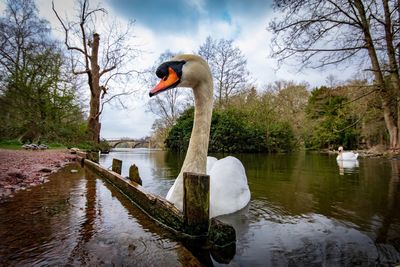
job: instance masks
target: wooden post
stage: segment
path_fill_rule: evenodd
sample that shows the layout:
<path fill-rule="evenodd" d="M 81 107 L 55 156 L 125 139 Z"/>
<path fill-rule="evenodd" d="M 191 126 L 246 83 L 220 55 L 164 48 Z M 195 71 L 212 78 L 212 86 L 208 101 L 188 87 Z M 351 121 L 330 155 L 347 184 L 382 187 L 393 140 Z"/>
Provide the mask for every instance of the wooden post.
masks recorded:
<path fill-rule="evenodd" d="M 142 181 L 139 174 L 138 167 L 134 164 L 130 166 L 129 171 L 129 179 L 132 181 L 136 182 L 138 184 L 142 185 Z"/>
<path fill-rule="evenodd" d="M 184 199 L 183 208 L 184 222 L 186 231 L 189 235 L 198 236 L 207 236 L 210 223 L 209 217 L 210 195 L 209 185 L 210 183 L 210 178 L 208 175 L 193 173 L 186 172 L 183 174 L 184 190 Z"/>
<path fill-rule="evenodd" d="M 115 173 L 121 174 L 122 165 L 122 161 L 118 159 L 114 159 L 113 157 L 112 166 L 112 171 L 117 172 Z"/>

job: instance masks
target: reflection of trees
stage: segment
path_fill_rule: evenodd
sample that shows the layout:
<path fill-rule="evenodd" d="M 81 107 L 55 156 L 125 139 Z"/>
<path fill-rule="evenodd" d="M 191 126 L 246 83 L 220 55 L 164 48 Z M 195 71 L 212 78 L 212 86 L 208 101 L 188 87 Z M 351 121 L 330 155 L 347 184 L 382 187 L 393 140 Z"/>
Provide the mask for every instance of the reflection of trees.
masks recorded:
<path fill-rule="evenodd" d="M 245 166 L 253 199 L 265 199 L 277 206 L 283 207 L 289 212 L 295 214 L 300 214 L 312 211 L 316 204 L 318 209 L 329 210 L 331 204 L 330 200 L 331 198 L 332 188 L 330 183 L 335 182 L 336 174 L 328 171 L 336 168 L 335 163 L 318 154 L 312 154 L 299 153 L 295 154 L 283 155 L 278 154 L 274 155 L 257 154 L 241 155 L 239 157 Z"/>
<path fill-rule="evenodd" d="M 388 189 L 388 179 L 394 180 L 395 175 L 391 175 L 386 161 L 381 159 L 364 159 L 357 172 L 349 173 L 344 176 L 339 176 L 337 163 L 335 157 L 312 153 L 300 154 L 289 155 L 268 155 L 258 154 L 238 155 L 245 167 L 252 195 L 252 201 L 259 200 L 268 208 L 279 209 L 279 213 L 285 212 L 289 215 L 299 215 L 313 212 L 343 220 L 353 222 L 366 230 L 370 228 L 369 220 L 378 214 L 387 209 L 386 204 L 389 190 L 394 191 L 395 187 L 391 181 L 391 188 Z M 392 198 L 392 203 L 397 201 Z M 392 193 L 389 195 L 397 195 Z"/>
<path fill-rule="evenodd" d="M 95 231 L 94 229 L 97 209 L 96 208 L 96 176 L 90 171 L 87 168 L 85 172 L 86 178 L 86 188 L 85 195 L 86 201 L 84 217 L 85 218 L 83 222 L 80 226 L 78 238 L 77 242 L 70 255 L 69 260 L 70 265 L 79 259 L 80 264 L 85 264 L 85 246 L 92 238 Z"/>
<path fill-rule="evenodd" d="M 212 266 L 212 262 L 210 256 L 210 250 L 205 247 L 200 245 L 200 243 L 191 239 L 186 240 L 180 239 L 184 237 L 175 234 L 175 233 L 168 231 L 159 225 L 140 209 L 132 203 L 130 199 L 125 196 L 109 183 L 104 183 L 104 185 L 112 194 L 113 198 L 117 199 L 120 204 L 124 207 L 126 211 L 139 225 L 140 230 L 136 231 L 137 232 L 143 231 L 151 234 L 151 238 L 146 238 L 146 234 L 139 234 L 139 239 L 132 238 L 129 243 L 134 247 L 140 247 L 145 246 L 146 253 L 151 254 L 156 253 L 166 255 L 170 254 L 168 250 L 173 250 L 168 246 L 173 246 L 173 249 L 176 253 L 179 259 L 184 266 Z M 147 258 L 143 254 L 140 258 L 122 259 L 130 264 L 123 264 L 123 265 L 132 266 L 130 262 L 139 263 L 143 261 L 145 266 L 151 266 L 151 259 Z M 136 245 L 146 239 L 150 239 L 140 245 Z M 174 240 L 178 240 L 183 242 L 176 244 Z M 160 246 L 164 249 L 160 251 L 159 252 Z M 131 230 L 135 231 L 135 228 L 131 229 Z M 166 245 L 167 249 L 164 248 Z"/>
<path fill-rule="evenodd" d="M 96 217 L 96 178 L 94 174 L 89 171 L 86 171 L 86 176 L 87 180 L 86 187 L 86 197 L 85 216 L 85 220 L 82 225 L 81 232 L 80 236 L 81 236 L 84 242 L 88 242 L 91 238 L 93 234 L 94 230 L 94 224 Z"/>
<path fill-rule="evenodd" d="M 168 151 L 167 150 L 165 160 L 165 164 L 172 170 L 176 170 L 176 175 L 173 175 L 176 177 L 179 173 L 183 163 L 186 153 L 176 153 Z"/>
<path fill-rule="evenodd" d="M 387 204 L 386 209 L 383 213 L 383 217 L 382 224 L 377 233 L 376 242 L 381 243 L 387 243 L 391 237 L 390 236 L 389 231 L 393 222 L 394 222 L 396 218 L 399 219 L 400 217 L 400 213 L 398 207 L 400 203 L 400 181 L 399 177 L 400 173 L 400 164 L 398 160 L 390 160 L 392 171 L 390 180 L 388 184 Z M 397 240 L 397 242 L 400 241 L 400 237 L 398 235 L 395 237 Z M 399 225 L 398 227 L 397 232 L 399 229 Z"/>
<path fill-rule="evenodd" d="M 153 161 L 152 175 L 154 178 L 171 179 L 175 179 L 178 175 L 180 171 L 183 161 L 185 154 L 183 153 L 176 153 L 168 151 L 162 153 L 154 153 L 150 158 L 151 161 Z"/>

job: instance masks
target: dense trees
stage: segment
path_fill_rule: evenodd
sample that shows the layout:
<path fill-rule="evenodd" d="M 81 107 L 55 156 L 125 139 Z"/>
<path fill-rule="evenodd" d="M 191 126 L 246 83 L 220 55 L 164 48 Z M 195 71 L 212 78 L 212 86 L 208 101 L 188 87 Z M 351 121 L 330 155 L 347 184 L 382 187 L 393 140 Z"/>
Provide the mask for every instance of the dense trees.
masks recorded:
<path fill-rule="evenodd" d="M 399 148 L 398 101 L 398 96 L 400 92 L 399 63 L 400 56 L 399 37 L 399 19 L 400 13 L 398 1 L 383 0 L 379 1 L 375 0 L 364 1 L 360 0 L 351 1 L 299 0 L 291 1 L 275 0 L 276 9 L 280 12 L 280 17 L 272 21 L 269 27 L 275 35 L 273 42 L 274 55 L 282 61 L 292 57 L 298 59 L 304 67 L 312 66 L 317 68 L 329 65 L 343 63 L 358 64 L 361 69 L 367 69 L 373 78 L 373 84 L 378 93 L 386 128 L 390 137 L 390 147 L 394 149 Z M 389 78 L 385 82 L 385 77 Z"/>
<path fill-rule="evenodd" d="M 228 110 L 223 110 L 213 112 L 211 127 L 209 151 L 214 152 L 260 152 L 266 150 L 266 140 L 261 129 L 254 128 L 247 124 L 243 116 L 237 111 L 233 109 Z M 184 112 L 178 120 L 176 125 L 172 128 L 166 140 L 167 147 L 175 151 L 184 151 L 187 149 L 191 134 L 193 124 L 194 110 L 191 108 Z"/>
<path fill-rule="evenodd" d="M 293 150 L 296 146 L 292 125 L 286 119 L 281 117 L 278 109 L 273 108 L 272 103 L 278 102 L 279 98 L 278 94 L 270 92 L 259 94 L 253 88 L 241 92 L 241 94 L 231 98 L 230 104 L 221 109 L 215 109 L 213 113 L 210 136 L 209 151 L 215 152 L 288 152 Z M 166 146 L 172 150 L 183 151 L 187 148 L 191 132 L 193 121 L 193 110 L 190 109 L 184 112 L 170 132 L 166 141 Z"/>
<path fill-rule="evenodd" d="M 343 145 L 348 149 L 367 148 L 377 145 L 385 145 L 389 140 L 378 95 L 373 86 L 369 86 L 367 81 L 357 80 L 352 80 L 345 83 L 336 83 L 336 86 L 330 87 L 323 86 L 313 89 L 310 94 L 308 84 L 285 81 L 278 81 L 267 86 L 262 92 L 258 92 L 254 87 L 244 90 L 239 94 L 231 97 L 228 105 L 222 109 L 215 108 L 212 120 L 209 149 L 213 152 L 288 152 L 297 149 L 337 149 L 338 146 Z M 183 151 L 187 148 L 193 123 L 193 109 L 185 111 L 171 130 L 166 141 L 166 146 L 172 150 Z"/>
<path fill-rule="evenodd" d="M 356 119 L 354 115 L 349 112 L 349 107 L 345 103 L 348 99 L 334 90 L 324 87 L 313 89 L 306 109 L 306 113 L 308 118 L 309 124 L 308 126 L 310 130 L 305 137 L 306 147 L 313 148 L 336 148 L 337 144 L 341 144 L 347 148 L 352 149 L 356 148 L 358 143 L 357 136 L 359 136 L 358 131 L 359 127 L 352 127 Z"/>
<path fill-rule="evenodd" d="M 37 15 L 37 10 L 33 1 L 24 1 L 8 1 L 4 15 L 0 19 L 0 91 L 0 138 L 19 138 L 23 141 L 46 140 L 65 142 L 72 142 L 80 137 L 82 130 L 83 115 L 76 94 L 76 80 L 69 76 L 66 70 L 67 66 L 64 56 L 57 44 L 50 36 L 48 21 L 41 20 Z"/>

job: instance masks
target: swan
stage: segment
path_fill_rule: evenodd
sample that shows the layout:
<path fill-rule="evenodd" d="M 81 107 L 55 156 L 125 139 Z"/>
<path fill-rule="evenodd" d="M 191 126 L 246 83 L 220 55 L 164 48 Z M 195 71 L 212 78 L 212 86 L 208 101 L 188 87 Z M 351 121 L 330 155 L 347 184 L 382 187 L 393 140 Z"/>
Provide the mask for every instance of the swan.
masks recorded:
<path fill-rule="evenodd" d="M 166 199 L 174 204 L 178 209 L 183 210 L 183 172 L 207 173 L 210 177 L 210 217 L 214 217 L 235 212 L 244 208 L 250 202 L 250 192 L 244 167 L 242 163 L 236 158 L 231 156 L 218 160 L 213 157 L 207 157 L 213 104 L 213 81 L 209 66 L 201 57 L 194 55 L 183 54 L 176 56 L 169 61 L 163 63 L 157 68 L 156 75 L 162 80 L 150 91 L 149 96 L 151 97 L 169 89 L 177 87 L 187 87 L 192 88 L 195 101 L 195 110 L 193 127 L 187 152 L 180 172 L 177 178 L 167 194 Z"/>
<path fill-rule="evenodd" d="M 338 149 L 339 154 L 336 159 L 338 161 L 353 161 L 357 160 L 358 156 L 358 153 L 350 152 L 344 152 L 344 150 L 342 146 L 341 145 Z"/>

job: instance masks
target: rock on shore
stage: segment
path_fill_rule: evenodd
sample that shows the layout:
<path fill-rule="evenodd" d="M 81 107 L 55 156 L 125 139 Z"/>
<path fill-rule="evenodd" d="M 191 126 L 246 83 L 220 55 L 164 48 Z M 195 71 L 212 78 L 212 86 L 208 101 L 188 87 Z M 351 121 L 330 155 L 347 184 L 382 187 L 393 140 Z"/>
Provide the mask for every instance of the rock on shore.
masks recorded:
<path fill-rule="evenodd" d="M 47 181 L 46 177 L 52 173 L 57 171 L 68 163 L 76 159 L 76 155 L 72 155 L 66 150 L 56 150 L 34 151 L 12 150 L 0 149 L 0 201 L 8 197 L 12 197 L 14 193 L 20 190 L 24 190 L 29 187 L 41 184 Z"/>

